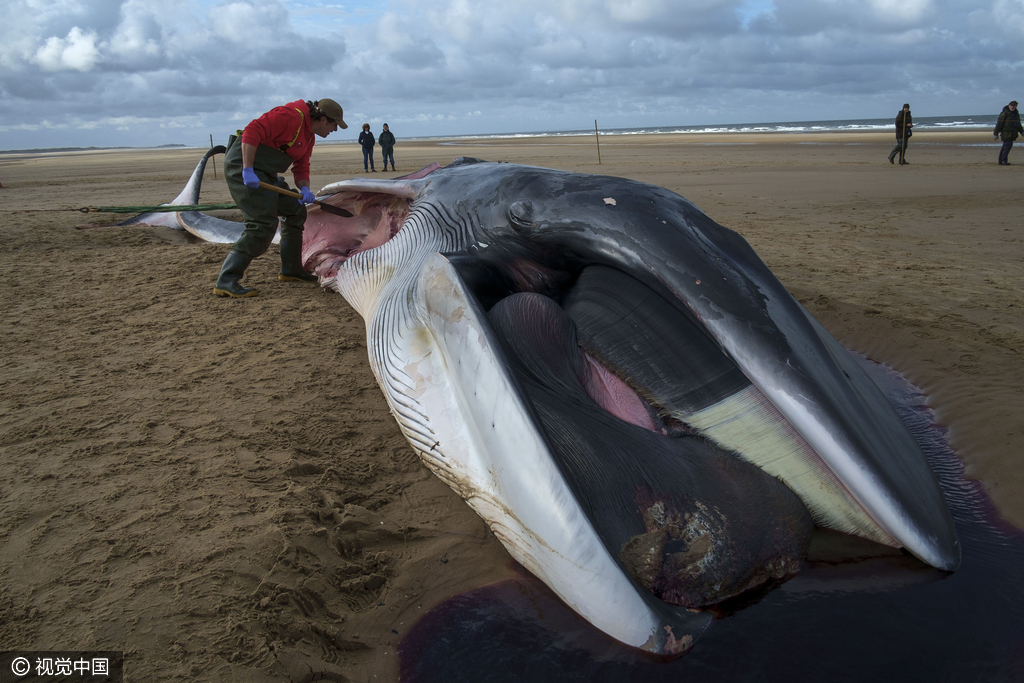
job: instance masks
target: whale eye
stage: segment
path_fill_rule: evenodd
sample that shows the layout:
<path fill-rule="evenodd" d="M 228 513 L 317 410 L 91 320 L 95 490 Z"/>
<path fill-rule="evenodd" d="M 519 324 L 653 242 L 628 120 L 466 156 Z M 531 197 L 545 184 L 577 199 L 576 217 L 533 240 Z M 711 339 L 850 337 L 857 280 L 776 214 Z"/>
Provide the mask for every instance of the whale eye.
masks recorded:
<path fill-rule="evenodd" d="M 510 220 L 514 227 L 525 228 L 529 228 L 533 226 L 534 222 L 533 218 L 534 214 L 534 208 L 532 203 L 528 200 L 517 200 L 511 204 L 508 211 Z"/>

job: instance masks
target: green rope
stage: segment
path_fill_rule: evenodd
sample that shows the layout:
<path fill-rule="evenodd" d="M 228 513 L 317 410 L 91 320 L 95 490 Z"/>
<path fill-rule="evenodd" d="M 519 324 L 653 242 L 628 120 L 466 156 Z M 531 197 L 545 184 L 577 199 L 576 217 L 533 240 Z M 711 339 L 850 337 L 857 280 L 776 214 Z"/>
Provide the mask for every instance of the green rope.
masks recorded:
<path fill-rule="evenodd" d="M 223 210 L 234 209 L 238 206 L 232 202 L 225 204 L 191 205 L 134 206 L 108 207 L 83 207 L 76 210 L 82 213 L 90 213 L 94 212 L 109 213 L 140 213 L 163 212 L 200 211 Z"/>

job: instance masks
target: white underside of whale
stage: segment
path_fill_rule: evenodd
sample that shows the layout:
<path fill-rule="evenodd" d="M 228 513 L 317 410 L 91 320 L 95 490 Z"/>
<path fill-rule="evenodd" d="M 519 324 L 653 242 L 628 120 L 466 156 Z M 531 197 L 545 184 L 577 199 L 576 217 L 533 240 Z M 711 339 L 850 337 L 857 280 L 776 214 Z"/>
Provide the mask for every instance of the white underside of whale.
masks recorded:
<path fill-rule="evenodd" d="M 452 248 L 448 238 L 461 241 L 468 237 L 433 233 L 412 217 L 399 238 L 349 259 L 327 286 L 343 294 L 365 319 L 371 368 L 404 435 L 426 464 L 482 517 L 513 558 L 547 584 L 564 602 L 599 629 L 621 642 L 640 648 L 663 650 L 655 641 L 667 638 L 669 651 L 684 649 L 693 642 L 688 634 L 665 632 L 667 625 L 638 592 L 633 582 L 616 563 L 570 491 L 531 416 L 502 364 L 500 346 L 453 267 L 439 252 Z"/>

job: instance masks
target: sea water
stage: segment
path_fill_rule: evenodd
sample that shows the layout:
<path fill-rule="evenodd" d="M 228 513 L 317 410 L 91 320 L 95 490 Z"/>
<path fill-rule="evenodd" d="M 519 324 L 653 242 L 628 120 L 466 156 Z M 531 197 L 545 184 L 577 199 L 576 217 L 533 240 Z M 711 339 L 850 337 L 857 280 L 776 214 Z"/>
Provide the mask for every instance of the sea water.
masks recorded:
<path fill-rule="evenodd" d="M 891 118 L 758 123 L 716 124 L 632 128 L 598 129 L 600 136 L 617 136 L 671 134 L 746 133 L 820 133 L 866 131 L 895 132 L 895 116 Z M 998 115 L 964 115 L 966 116 L 913 117 L 915 132 L 947 130 L 976 131 L 991 131 L 995 126 Z M 581 129 L 560 131 L 543 131 L 455 136 L 441 136 L 437 139 L 463 140 L 510 139 L 530 137 L 559 137 L 593 135 L 595 129 Z M 428 136 L 416 139 L 433 139 Z"/>

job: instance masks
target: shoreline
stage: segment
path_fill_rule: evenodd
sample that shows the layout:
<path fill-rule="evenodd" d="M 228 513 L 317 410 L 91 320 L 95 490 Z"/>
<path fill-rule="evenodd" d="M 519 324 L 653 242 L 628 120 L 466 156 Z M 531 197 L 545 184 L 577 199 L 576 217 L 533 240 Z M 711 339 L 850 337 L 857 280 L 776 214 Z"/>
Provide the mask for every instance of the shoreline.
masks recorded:
<path fill-rule="evenodd" d="M 844 130 L 840 131 L 778 131 L 668 132 L 598 133 L 602 144 L 625 144 L 638 141 L 643 144 L 692 142 L 696 144 L 740 139 L 745 143 L 763 144 L 767 143 L 788 144 L 797 141 L 852 143 L 874 142 L 895 138 L 892 132 L 875 130 Z M 491 143 L 506 145 L 518 143 L 560 145 L 592 144 L 595 137 L 594 133 L 573 133 L 548 134 L 487 134 L 475 136 L 400 138 L 402 144 L 424 146 L 485 146 Z M 174 144 L 157 147 L 98 147 L 25 150 L 0 150 L 0 162 L 6 157 L 129 152 L 166 152 L 210 149 L 206 147 Z M 914 137 L 925 138 L 921 142 L 944 144 L 969 144 L 992 137 L 988 129 L 968 128 L 944 128 L 939 130 L 929 129 L 914 132 Z M 358 146 L 357 140 L 327 140 L 318 142 L 321 149 L 334 146 Z"/>

